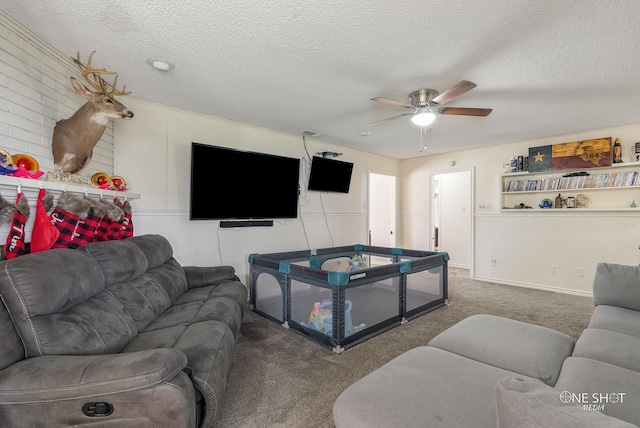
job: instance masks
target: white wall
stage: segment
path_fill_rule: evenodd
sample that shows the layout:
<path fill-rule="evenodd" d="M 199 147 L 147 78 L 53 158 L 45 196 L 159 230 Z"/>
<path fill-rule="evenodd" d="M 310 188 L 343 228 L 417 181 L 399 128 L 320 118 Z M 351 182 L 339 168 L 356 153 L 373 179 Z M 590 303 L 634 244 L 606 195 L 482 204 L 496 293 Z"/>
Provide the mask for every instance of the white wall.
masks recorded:
<path fill-rule="evenodd" d="M 132 191 L 141 194 L 141 199 L 133 202 L 135 234 L 161 233 L 171 241 L 177 259 L 184 264 L 204 265 L 227 264 L 233 265 L 243 280 L 248 281 L 248 258 L 249 254 L 311 249 L 367 242 L 367 178 L 370 171 L 398 175 L 400 161 L 332 145 L 307 138 L 305 151 L 302 136 L 292 135 L 135 99 L 130 99 L 127 106 L 137 114 L 132 121 L 119 121 L 115 123 L 115 169 L 123 172 Z M 344 154 L 338 159 L 355 163 L 349 195 L 305 191 L 308 175 L 307 162 L 303 162 L 300 186 L 302 190 L 298 219 L 274 220 L 274 227 L 260 227 L 225 229 L 219 228 L 219 221 L 189 221 L 190 157 L 192 142 L 196 142 L 278 155 L 307 159 L 307 151 L 311 156 L 320 150 L 329 148 Z M 215 200 L 215 186 L 220 185 L 232 185 L 232 176 L 241 171 L 230 171 L 230 183 L 211 183 L 213 204 Z"/>
<path fill-rule="evenodd" d="M 560 213 L 500 212 L 500 177 L 504 164 L 515 155 L 527 155 L 529 147 L 611 136 L 620 138 L 624 154 L 630 154 L 636 141 L 640 141 L 640 123 L 610 128 L 592 130 L 465 151 L 411 159 L 401 161 L 401 221 L 403 225 L 402 243 L 404 247 L 427 248 L 430 241 L 429 226 L 429 173 L 475 166 L 475 257 L 472 261 L 475 278 L 510 284 L 580 294 L 589 294 L 592 289 L 593 276 L 597 262 L 609 262 L 634 265 L 640 263 L 640 212 L 564 212 Z M 558 265 L 558 274 L 551 274 L 551 265 Z M 578 268 L 585 268 L 585 277 L 578 277 Z M 450 167 L 452 161 L 456 162 L 456 167 Z"/>

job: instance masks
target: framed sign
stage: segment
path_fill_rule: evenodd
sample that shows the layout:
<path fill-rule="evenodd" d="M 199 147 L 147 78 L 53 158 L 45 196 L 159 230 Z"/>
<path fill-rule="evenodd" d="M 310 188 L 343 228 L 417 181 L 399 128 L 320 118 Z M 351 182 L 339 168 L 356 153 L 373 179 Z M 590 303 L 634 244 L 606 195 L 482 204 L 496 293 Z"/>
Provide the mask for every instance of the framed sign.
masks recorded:
<path fill-rule="evenodd" d="M 539 172 L 548 171 L 552 169 L 552 145 L 547 145 L 543 146 L 529 148 L 528 163 L 528 172 Z"/>
<path fill-rule="evenodd" d="M 597 167 L 612 166 L 612 137 L 603 138 L 556 144 L 552 145 L 551 170 L 579 169 Z"/>

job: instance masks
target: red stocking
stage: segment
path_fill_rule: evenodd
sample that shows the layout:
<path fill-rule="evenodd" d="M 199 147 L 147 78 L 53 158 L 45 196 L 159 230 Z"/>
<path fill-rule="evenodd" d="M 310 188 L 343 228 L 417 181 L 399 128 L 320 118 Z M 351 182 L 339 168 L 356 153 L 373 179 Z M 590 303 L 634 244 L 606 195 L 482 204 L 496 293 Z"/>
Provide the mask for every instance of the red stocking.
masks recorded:
<path fill-rule="evenodd" d="M 45 198 L 45 189 L 40 189 L 36 207 L 36 215 L 31 237 L 30 248 L 30 252 L 37 252 L 47 250 L 51 248 L 58 238 L 59 232 L 51 222 L 43 201 Z"/>

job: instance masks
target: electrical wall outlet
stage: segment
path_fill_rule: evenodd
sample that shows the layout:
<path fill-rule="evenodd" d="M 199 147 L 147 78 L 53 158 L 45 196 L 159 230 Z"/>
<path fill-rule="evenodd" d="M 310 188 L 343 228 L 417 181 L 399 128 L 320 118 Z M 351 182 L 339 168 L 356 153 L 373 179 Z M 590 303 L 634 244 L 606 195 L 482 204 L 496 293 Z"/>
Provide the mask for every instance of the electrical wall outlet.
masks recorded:
<path fill-rule="evenodd" d="M 556 275 L 558 274 L 558 266 L 556 265 L 551 265 L 551 274 Z"/>
<path fill-rule="evenodd" d="M 586 275 L 586 273 L 585 268 L 578 268 L 577 272 L 577 276 L 580 277 L 585 277 Z"/>

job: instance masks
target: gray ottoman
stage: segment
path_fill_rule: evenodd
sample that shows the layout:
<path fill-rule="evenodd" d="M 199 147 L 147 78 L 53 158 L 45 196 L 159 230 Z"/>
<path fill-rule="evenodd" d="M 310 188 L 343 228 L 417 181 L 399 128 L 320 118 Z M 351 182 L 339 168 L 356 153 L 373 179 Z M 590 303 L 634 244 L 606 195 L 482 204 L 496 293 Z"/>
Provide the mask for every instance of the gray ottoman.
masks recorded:
<path fill-rule="evenodd" d="M 571 355 L 575 344 L 574 339 L 567 335 L 551 329 L 514 320 L 488 315 L 472 315 L 441 333 L 430 341 L 429 345 L 490 365 L 541 380 L 548 385 L 553 386 L 557 380 L 564 360 Z"/>
<path fill-rule="evenodd" d="M 333 407 L 333 415 L 336 428 L 414 428 L 418 427 L 495 428 L 498 420 L 496 412 L 498 383 L 507 378 L 516 377 L 525 381 L 539 380 L 551 386 L 555 384 L 564 360 L 569 357 L 574 347 L 574 340 L 565 334 L 546 328 L 508 319 L 486 315 L 474 315 L 460 322 L 438 335 L 426 346 L 418 347 L 406 352 L 349 386 L 337 399 Z"/>
<path fill-rule="evenodd" d="M 335 428 L 416 428 L 427 427 L 450 428 L 495 428 L 497 424 L 496 407 L 497 396 L 496 386 L 502 379 L 518 375 L 516 373 L 488 365 L 429 346 L 420 346 L 407 351 L 356 382 L 343 391 L 334 403 L 333 410 Z"/>

